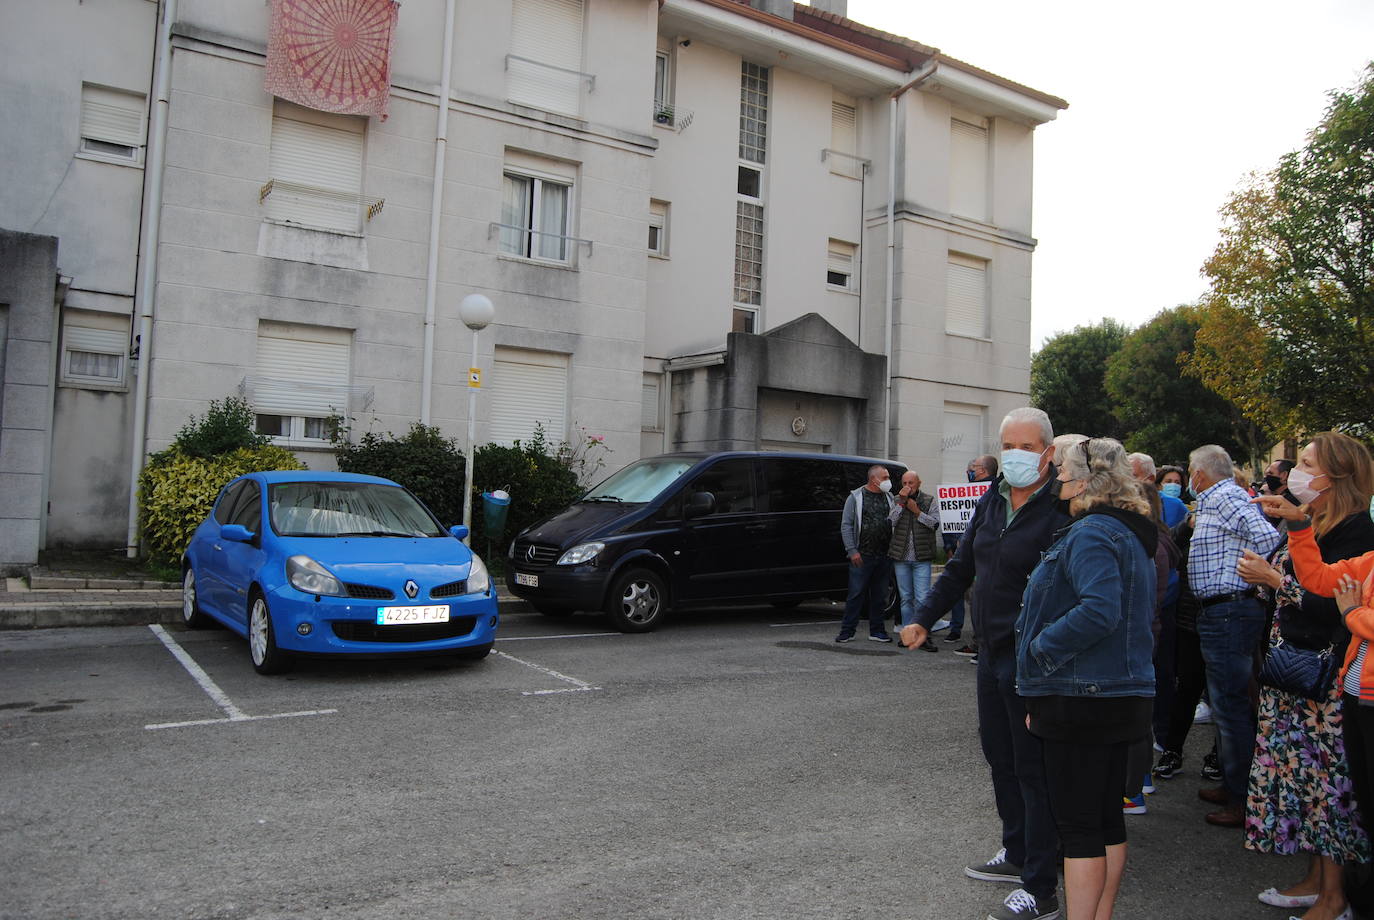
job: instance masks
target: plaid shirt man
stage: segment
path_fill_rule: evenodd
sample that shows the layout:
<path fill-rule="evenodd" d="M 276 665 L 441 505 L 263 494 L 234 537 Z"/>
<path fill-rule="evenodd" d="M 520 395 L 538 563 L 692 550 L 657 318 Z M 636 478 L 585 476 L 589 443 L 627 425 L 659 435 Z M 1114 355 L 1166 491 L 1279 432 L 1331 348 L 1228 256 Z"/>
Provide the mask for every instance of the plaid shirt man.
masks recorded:
<path fill-rule="evenodd" d="M 1250 591 L 1252 587 L 1237 575 L 1237 564 L 1246 548 L 1266 558 L 1280 543 L 1280 534 L 1265 518 L 1257 505 L 1251 504 L 1249 495 L 1228 477 L 1202 491 L 1198 497 L 1194 529 L 1188 556 L 1188 578 L 1194 596 L 1202 599 L 1230 593 Z"/>

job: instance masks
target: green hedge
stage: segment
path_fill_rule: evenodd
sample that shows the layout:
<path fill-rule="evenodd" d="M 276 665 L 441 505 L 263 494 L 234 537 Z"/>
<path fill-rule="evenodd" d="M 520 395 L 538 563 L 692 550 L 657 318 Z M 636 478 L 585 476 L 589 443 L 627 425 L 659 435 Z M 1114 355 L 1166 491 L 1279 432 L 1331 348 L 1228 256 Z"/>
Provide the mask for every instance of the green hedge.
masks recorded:
<path fill-rule="evenodd" d="M 504 559 L 506 549 L 514 535 L 536 521 L 565 507 L 584 492 L 575 473 L 555 454 L 549 453 L 546 443 L 538 436 L 527 443 L 517 442 L 511 447 L 489 444 L 478 447 L 474 461 L 473 545 L 481 554 Z M 490 492 L 497 489 L 507 490 L 511 496 L 505 528 L 501 534 L 487 534 L 481 492 Z"/>
<path fill-rule="evenodd" d="M 344 440 L 342 428 L 335 440 L 335 458 L 340 471 L 385 477 L 405 486 L 429 507 L 446 527 L 461 522 L 465 458 L 454 440 L 443 437 L 438 428 L 414 423 L 405 435 L 398 437 L 367 432 L 355 444 Z"/>
<path fill-rule="evenodd" d="M 140 477 L 139 510 L 144 550 L 154 564 L 168 566 L 177 564 L 195 529 L 208 515 L 221 488 L 235 477 L 251 472 L 275 470 L 300 470 L 305 468 L 290 451 L 270 444 L 251 447 L 242 447 L 220 455 L 204 457 L 190 455 L 175 446 L 150 458 Z"/>

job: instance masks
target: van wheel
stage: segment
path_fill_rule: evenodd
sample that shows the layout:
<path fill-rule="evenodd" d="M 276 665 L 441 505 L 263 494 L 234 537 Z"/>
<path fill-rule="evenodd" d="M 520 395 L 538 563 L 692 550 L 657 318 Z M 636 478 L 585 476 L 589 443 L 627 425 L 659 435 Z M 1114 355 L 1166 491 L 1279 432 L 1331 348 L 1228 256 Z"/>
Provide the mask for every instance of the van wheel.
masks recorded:
<path fill-rule="evenodd" d="M 667 598 L 665 585 L 659 576 L 647 569 L 631 569 L 620 575 L 614 582 L 607 601 L 606 612 L 613 626 L 624 632 L 646 632 L 655 629 L 661 624 L 667 609 Z"/>

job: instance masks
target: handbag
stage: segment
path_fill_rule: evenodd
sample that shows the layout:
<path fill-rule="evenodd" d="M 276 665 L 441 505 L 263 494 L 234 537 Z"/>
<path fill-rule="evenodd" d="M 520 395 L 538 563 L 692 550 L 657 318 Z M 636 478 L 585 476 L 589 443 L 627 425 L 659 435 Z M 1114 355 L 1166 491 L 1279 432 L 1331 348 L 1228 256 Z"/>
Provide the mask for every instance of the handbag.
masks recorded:
<path fill-rule="evenodd" d="M 1316 700 L 1325 699 L 1340 667 L 1333 654 L 1334 646 L 1330 645 L 1321 650 L 1305 649 L 1287 642 L 1282 637 L 1266 653 L 1260 672 L 1259 680 L 1262 685 Z"/>

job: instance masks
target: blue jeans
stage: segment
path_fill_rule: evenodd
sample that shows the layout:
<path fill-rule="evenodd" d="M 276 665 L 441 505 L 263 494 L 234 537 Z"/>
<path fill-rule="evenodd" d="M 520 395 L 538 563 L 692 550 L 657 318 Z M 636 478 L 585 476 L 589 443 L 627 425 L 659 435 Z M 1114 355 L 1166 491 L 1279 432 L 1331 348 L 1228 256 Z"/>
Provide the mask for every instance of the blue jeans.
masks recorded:
<path fill-rule="evenodd" d="M 839 635 L 850 636 L 855 633 L 859 619 L 866 611 L 871 635 L 886 635 L 885 614 L 892 560 L 885 554 L 878 555 L 864 554 L 860 565 L 856 566 L 850 563 L 848 575 L 848 591 L 844 615 Z"/>
<path fill-rule="evenodd" d="M 996 808 L 1002 823 L 1002 844 L 1008 861 L 1022 867 L 1022 887 L 1040 900 L 1054 894 L 1058 884 L 1056 857 L 1059 837 L 1050 805 L 1042 742 L 1027 729 L 1025 701 L 1016 693 L 1015 653 L 1012 647 L 997 649 L 986 646 L 980 649 L 977 668 L 976 694 L 982 750 L 991 769 Z"/>
<path fill-rule="evenodd" d="M 931 587 L 932 562 L 894 560 L 893 567 L 900 596 L 900 625 L 905 626 L 915 621 L 915 610 L 925 599 Z"/>
<path fill-rule="evenodd" d="M 961 595 L 949 612 L 948 616 L 950 623 L 947 637 L 956 634 L 961 634 L 965 618 L 965 601 L 963 596 Z"/>
<path fill-rule="evenodd" d="M 1197 631 L 1206 673 L 1206 683 L 1216 729 L 1224 786 L 1233 804 L 1244 805 L 1258 721 L 1248 691 L 1254 668 L 1254 654 L 1262 632 L 1265 616 L 1258 599 L 1247 598 L 1242 600 L 1218 603 L 1203 608 L 1198 612 Z"/>

